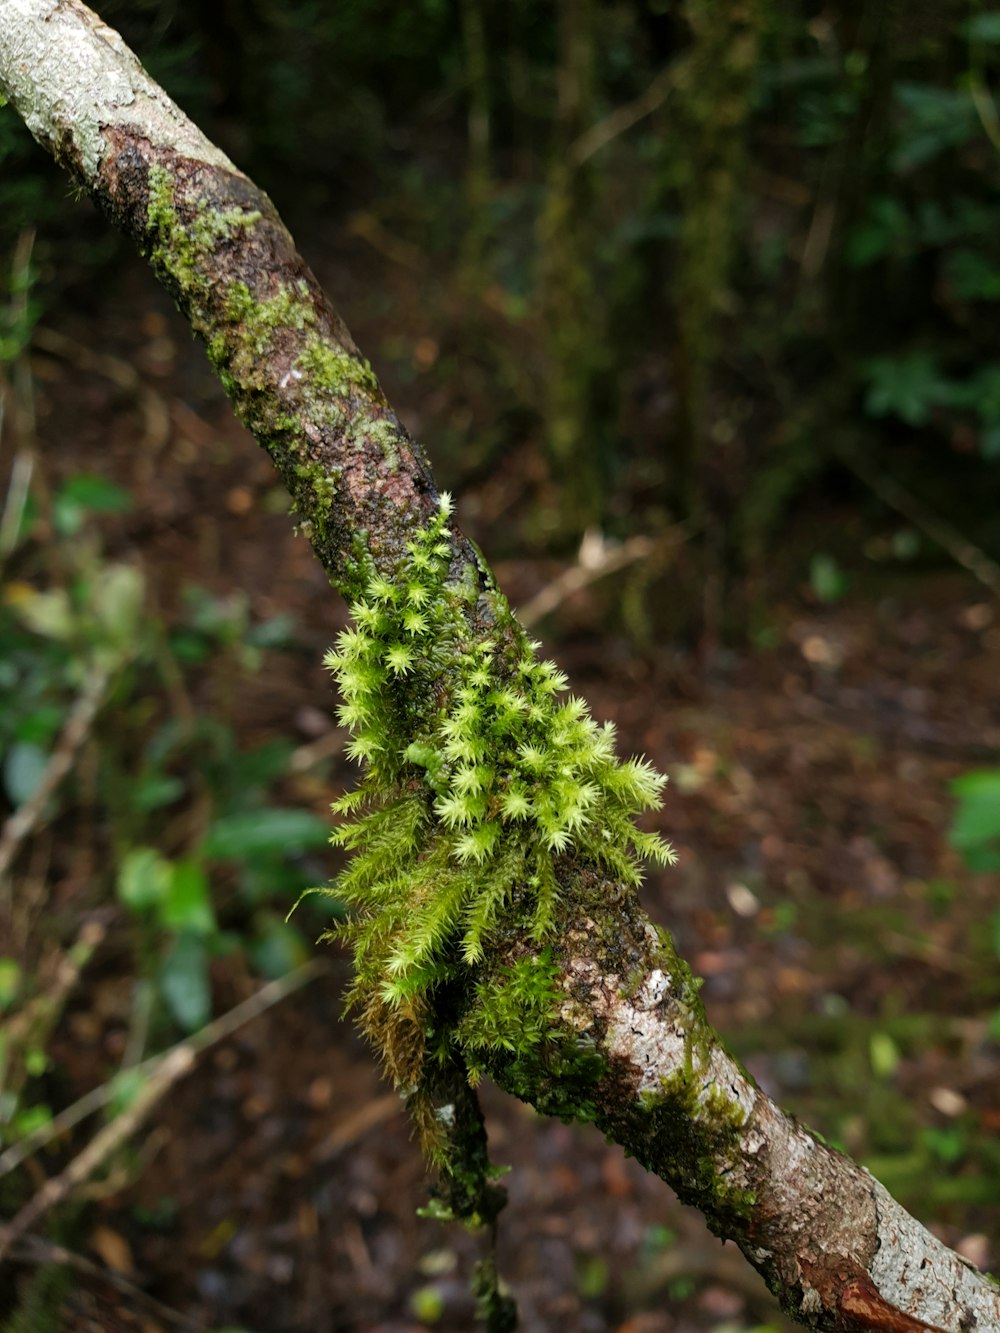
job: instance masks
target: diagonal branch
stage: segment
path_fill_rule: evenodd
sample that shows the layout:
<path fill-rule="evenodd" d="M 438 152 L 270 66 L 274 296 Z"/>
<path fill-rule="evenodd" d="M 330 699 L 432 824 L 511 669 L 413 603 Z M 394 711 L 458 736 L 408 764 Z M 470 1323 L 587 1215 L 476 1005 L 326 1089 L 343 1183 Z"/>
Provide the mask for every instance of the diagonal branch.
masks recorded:
<path fill-rule="evenodd" d="M 358 600 L 376 572 L 390 579 L 405 566 L 408 540 L 437 513 L 437 497 L 427 461 L 390 409 L 373 373 L 301 257 L 270 201 L 209 142 L 149 78 L 118 37 L 78 0 L 0 0 L 0 87 L 43 144 L 146 255 L 205 348 L 239 416 L 270 455 L 297 508 L 300 527 L 339 591 Z M 703 1211 L 713 1231 L 734 1238 L 794 1318 L 814 1329 L 910 1332 L 1000 1328 L 1000 1291 L 914 1221 L 867 1172 L 819 1141 L 767 1099 L 726 1051 L 704 1016 L 690 972 L 667 936 L 647 922 L 632 891 L 599 866 L 569 854 L 555 858 L 557 928 L 546 951 L 556 999 L 538 1046 L 515 1052 L 495 1044 L 480 1061 L 501 1085 L 546 1113 L 591 1120 Z M 458 588 L 469 643 L 490 639 L 498 655 L 523 651 L 523 639 L 475 546 L 453 532 L 448 580 Z M 470 971 L 470 986 L 483 987 L 538 957 L 539 946 L 521 914 Z M 458 1012 L 467 999 L 449 996 Z"/>

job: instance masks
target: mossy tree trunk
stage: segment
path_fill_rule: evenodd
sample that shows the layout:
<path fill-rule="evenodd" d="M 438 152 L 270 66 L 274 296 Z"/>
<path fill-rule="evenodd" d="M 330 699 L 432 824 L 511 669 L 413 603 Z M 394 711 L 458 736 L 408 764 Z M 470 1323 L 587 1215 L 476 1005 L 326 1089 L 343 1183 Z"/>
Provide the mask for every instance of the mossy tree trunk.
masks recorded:
<path fill-rule="evenodd" d="M 545 430 L 560 496 L 557 532 L 573 538 L 604 519 L 609 466 L 608 445 L 614 404 L 612 356 L 607 345 L 607 309 L 598 280 L 599 239 L 594 215 L 598 180 L 593 162 L 577 163 L 571 146 L 593 120 L 595 73 L 595 6 L 593 0 L 561 0 L 558 9 L 558 52 L 555 129 L 544 207 L 538 226 L 539 281 L 546 351 Z"/>
<path fill-rule="evenodd" d="M 270 201 L 188 122 L 121 43 L 79 0 L 0 0 L 0 87 L 44 146 L 137 243 L 205 347 L 237 412 L 270 455 L 297 508 L 299 523 L 334 585 L 354 603 L 358 629 L 338 655 L 355 673 L 347 708 L 362 709 L 376 694 L 404 730 L 407 718 L 448 717 L 456 743 L 473 744 L 461 729 L 483 695 L 492 710 L 518 713 L 527 700 L 557 741 L 585 738 L 610 781 L 641 783 L 639 770 L 619 769 L 574 708 L 547 713 L 540 700 L 553 681 L 531 653 L 480 555 L 446 520 L 425 458 L 394 417 L 370 369 L 294 246 Z M 527 877 L 499 887 L 491 928 L 450 960 L 429 1015 L 443 1057 L 433 1073 L 404 1065 L 428 1034 L 417 1025 L 408 1048 L 409 975 L 398 944 L 368 940 L 375 957 L 390 948 L 384 988 L 398 1039 L 387 1046 L 408 1093 L 413 1074 L 423 1086 L 414 1101 L 445 1173 L 445 1200 L 453 1209 L 489 1219 L 496 1202 L 485 1189 L 481 1138 L 463 1071 L 470 1064 L 544 1112 L 593 1122 L 702 1210 L 714 1232 L 734 1239 L 793 1316 L 812 1329 L 918 1331 L 1000 1328 L 1000 1292 L 904 1212 L 871 1176 L 781 1112 L 727 1053 L 705 1017 L 690 970 L 640 908 L 626 857 L 615 874 L 585 840 L 564 838 L 552 827 L 547 928 L 537 931 L 542 886 Z M 450 844 L 445 795 L 415 805 L 418 767 L 434 782 L 434 754 L 418 734 L 395 761 L 412 775 L 392 796 L 430 829 L 445 877 L 457 875 L 449 847 L 475 865 L 493 825 L 473 823 Z M 425 699 L 406 634 L 437 651 L 427 623 L 432 611 L 444 628 L 432 699 Z M 449 1169 L 452 1150 L 480 1174 L 473 1180 Z M 487 778 L 466 769 L 472 806 Z M 543 763 L 538 747 L 525 745 L 524 764 Z M 414 914 L 429 922 L 426 900 L 414 902 Z M 523 796 L 501 792 L 512 814 Z M 471 1141 L 455 1148 L 456 1121 Z M 605 828 L 613 845 L 611 805 Z"/>
<path fill-rule="evenodd" d="M 461 20 L 468 90 L 467 105 L 466 226 L 462 257 L 462 283 L 472 292 L 480 294 L 488 283 L 488 250 L 491 232 L 490 207 L 492 194 L 490 65 L 487 26 L 488 17 L 486 0 L 461 0 Z"/>
<path fill-rule="evenodd" d="M 668 443 L 668 487 L 678 511 L 701 536 L 702 635 L 709 652 L 719 636 L 728 543 L 727 534 L 738 511 L 743 479 L 731 455 L 735 434 L 716 381 L 722 319 L 732 312 L 731 272 L 740 241 L 740 197 L 746 157 L 746 134 L 756 69 L 763 0 L 686 0 L 683 9 L 692 44 L 678 67 L 672 138 L 665 149 L 665 173 L 675 183 L 681 210 L 676 297 L 675 375 L 678 392 L 677 426 Z"/>

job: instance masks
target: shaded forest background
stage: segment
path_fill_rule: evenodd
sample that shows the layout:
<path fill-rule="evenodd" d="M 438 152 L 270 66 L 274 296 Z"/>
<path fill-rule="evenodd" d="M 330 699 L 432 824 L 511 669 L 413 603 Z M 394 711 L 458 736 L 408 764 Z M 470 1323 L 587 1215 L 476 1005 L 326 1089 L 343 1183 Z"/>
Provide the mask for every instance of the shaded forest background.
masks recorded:
<path fill-rule="evenodd" d="M 966 3 L 779 5 L 760 0 L 387 2 L 107 0 L 99 9 L 194 120 L 269 192 L 502 580 L 595 709 L 673 779 L 661 826 L 681 847 L 681 866 L 648 885 L 648 903 L 704 977 L 709 1013 L 767 1089 L 868 1164 L 910 1207 L 983 1264 L 1000 1244 L 1000 767 L 1000 366 L 995 325 L 1000 293 L 1000 11 Z M 11 1318 L 130 1319 L 138 1287 L 205 1326 L 269 1329 L 468 1327 L 466 1240 L 413 1217 L 424 1187 L 414 1145 L 358 1042 L 337 1021 L 343 962 L 314 942 L 330 913 L 310 900 L 286 923 L 298 893 L 336 873 L 325 808 L 352 780 L 319 659 L 344 619 L 287 516 L 288 500 L 239 428 L 170 304 L 101 218 L 76 199 L 9 109 L 0 113 L 1 373 L 0 813 L 27 825 L 0 833 L 0 1211 L 9 1214 L 80 1151 L 94 1122 L 53 1133 L 60 1111 L 93 1088 L 107 1088 L 112 1115 L 134 1105 L 153 1054 L 319 952 L 332 971 L 211 1052 L 127 1152 L 114 1155 L 45 1233 L 123 1279 L 117 1287 L 28 1246 L 0 1279 L 0 1314 Z M 611 1149 L 487 1095 L 498 1158 L 516 1162 L 504 1246 L 531 1328 L 739 1331 L 786 1327 L 731 1258 Z M 60 754 L 68 775 L 45 787 Z"/>

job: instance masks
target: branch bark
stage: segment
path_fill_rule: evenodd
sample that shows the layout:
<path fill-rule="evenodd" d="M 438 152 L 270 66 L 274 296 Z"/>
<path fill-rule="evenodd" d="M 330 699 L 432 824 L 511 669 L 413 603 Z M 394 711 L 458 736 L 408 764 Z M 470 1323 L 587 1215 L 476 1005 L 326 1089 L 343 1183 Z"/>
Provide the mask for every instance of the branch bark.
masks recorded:
<path fill-rule="evenodd" d="M 299 523 L 336 588 L 349 598 L 360 595 L 373 564 L 389 577 L 403 564 L 407 539 L 434 513 L 437 498 L 428 462 L 392 412 L 377 381 L 296 248 L 269 199 L 229 162 L 148 77 L 118 36 L 77 0 L 0 0 L 0 87 L 40 141 L 147 257 L 205 347 L 239 416 L 269 453 L 298 510 Z M 703 1212 L 713 1231 L 736 1241 L 794 1319 L 814 1329 L 905 1332 L 1000 1329 L 1000 1290 L 912 1219 L 865 1170 L 825 1145 L 766 1098 L 727 1052 L 705 1018 L 691 974 L 666 934 L 647 921 L 632 891 L 567 856 L 562 871 L 568 890 L 554 960 L 562 1005 L 554 1024 L 557 1051 L 571 1046 L 592 1056 L 592 1078 L 580 1079 L 585 1063 L 492 1056 L 490 1072 L 502 1086 L 546 1112 L 590 1119 Z M 455 534 L 453 572 L 478 590 L 466 612 L 471 637 L 510 633 L 489 568 L 470 541 Z M 483 977 L 537 949 L 530 937 L 514 932 L 482 964 Z"/>

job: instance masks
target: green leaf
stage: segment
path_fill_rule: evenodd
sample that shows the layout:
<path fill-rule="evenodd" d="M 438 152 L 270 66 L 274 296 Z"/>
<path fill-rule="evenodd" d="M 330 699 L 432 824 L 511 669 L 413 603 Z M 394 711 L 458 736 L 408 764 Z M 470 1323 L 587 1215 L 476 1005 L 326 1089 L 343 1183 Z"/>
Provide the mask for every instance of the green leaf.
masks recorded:
<path fill-rule="evenodd" d="M 993 363 L 981 367 L 968 382 L 968 406 L 977 413 L 984 423 L 1000 424 L 1000 365 Z"/>
<path fill-rule="evenodd" d="M 309 958 L 309 950 L 300 931 L 279 917 L 264 917 L 262 933 L 248 946 L 248 954 L 255 971 L 267 977 L 275 979 L 285 975 L 304 963 Z"/>
<path fill-rule="evenodd" d="M 986 427 L 981 431 L 979 441 L 980 451 L 984 459 L 991 462 L 1000 461 L 1000 423 L 996 423 Z"/>
<path fill-rule="evenodd" d="M 934 1156 L 946 1165 L 955 1165 L 965 1156 L 968 1150 L 967 1135 L 961 1126 L 949 1126 L 945 1127 L 927 1126 L 922 1130 L 921 1137 L 922 1141 Z"/>
<path fill-rule="evenodd" d="M 906 209 L 900 201 L 890 196 L 875 196 L 868 205 L 866 216 L 853 227 L 846 237 L 844 254 L 846 262 L 852 267 L 861 268 L 873 263 L 887 255 L 895 253 L 905 248 L 912 236 L 912 222 Z"/>
<path fill-rule="evenodd" d="M 891 168 L 898 173 L 906 173 L 915 169 L 950 149 L 961 147 L 982 132 L 975 106 L 968 92 L 900 81 L 894 87 L 894 96 L 904 112 L 905 120 L 890 159 Z"/>
<path fill-rule="evenodd" d="M 131 792 L 130 801 L 134 808 L 143 812 L 149 812 L 171 804 L 182 796 L 185 789 L 184 782 L 179 778 L 169 775 L 152 773 L 142 777 L 137 781 Z"/>
<path fill-rule="evenodd" d="M 132 498 L 129 492 L 107 478 L 94 474 L 79 474 L 66 482 L 59 490 L 57 499 L 71 500 L 93 512 L 116 513 L 126 512 L 132 508 Z"/>
<path fill-rule="evenodd" d="M 981 770 L 966 774 L 952 783 L 952 790 L 959 799 L 949 836 L 950 844 L 960 851 L 973 869 L 986 871 L 1000 868 L 1000 770 Z"/>
<path fill-rule="evenodd" d="M 292 639 L 295 628 L 295 616 L 291 613 L 281 613 L 250 627 L 246 636 L 246 641 L 253 646 L 262 649 L 274 649 L 286 647 Z"/>
<path fill-rule="evenodd" d="M 132 499 L 128 492 L 105 478 L 90 474 L 82 474 L 71 479 L 58 490 L 53 501 L 53 518 L 57 531 L 63 536 L 71 536 L 80 530 L 88 513 L 125 513 L 132 507 Z"/>
<path fill-rule="evenodd" d="M 16 960 L 8 957 L 0 957 L 0 1012 L 10 1007 L 17 997 L 22 982 L 22 969 Z"/>
<path fill-rule="evenodd" d="M 43 777 L 48 761 L 48 754 L 37 745 L 27 742 L 15 742 L 8 749 L 4 758 L 3 771 L 4 788 L 14 807 L 22 806 L 36 791 Z"/>
<path fill-rule="evenodd" d="M 14 1138 L 26 1138 L 51 1124 L 52 1118 L 52 1111 L 47 1105 L 39 1103 L 25 1108 L 17 1113 L 13 1120 Z"/>
<path fill-rule="evenodd" d="M 813 556 L 810 563 L 810 584 L 817 598 L 823 603 L 833 603 L 843 597 L 848 587 L 848 579 L 833 556 L 818 551 Z"/>
<path fill-rule="evenodd" d="M 207 660 L 211 654 L 211 646 L 204 636 L 194 631 L 182 629 L 173 632 L 170 636 L 170 645 L 173 655 L 182 663 L 193 665 L 199 664 Z"/>
<path fill-rule="evenodd" d="M 923 352 L 914 352 L 902 356 L 871 359 L 862 368 L 862 372 L 869 385 L 864 401 L 865 411 L 872 417 L 896 416 L 913 427 L 923 426 L 929 418 L 932 408 L 947 399 L 952 385 L 939 374 L 934 356 Z"/>
<path fill-rule="evenodd" d="M 986 11 L 972 16 L 965 25 L 965 34 L 970 40 L 987 44 L 995 44 L 1000 43 L 1000 11 Z"/>
<path fill-rule="evenodd" d="M 272 740 L 252 749 L 242 751 L 234 761 L 234 776 L 241 792 L 267 788 L 276 780 L 285 774 L 295 746 L 284 740 Z"/>
<path fill-rule="evenodd" d="M 136 847 L 126 853 L 119 868 L 116 888 L 120 900 L 133 911 L 145 911 L 161 905 L 169 894 L 173 875 L 173 867 L 156 849 L 148 847 Z"/>
<path fill-rule="evenodd" d="M 276 898 L 293 901 L 314 882 L 314 876 L 301 864 L 289 860 L 279 855 L 262 854 L 246 861 L 240 871 L 239 890 L 242 901 L 252 905 Z"/>
<path fill-rule="evenodd" d="M 104 566 L 95 582 L 91 595 L 91 607 L 98 623 L 112 645 L 118 648 L 136 648 L 142 614 L 145 588 L 142 572 L 134 566 L 118 563 Z"/>
<path fill-rule="evenodd" d="M 883 1031 L 875 1031 L 870 1038 L 870 1059 L 873 1072 L 877 1077 L 885 1079 L 890 1078 L 895 1072 L 899 1063 L 900 1055 L 898 1047 L 890 1034 Z"/>
<path fill-rule="evenodd" d="M 24 1052 L 24 1070 L 32 1077 L 40 1077 L 48 1067 L 48 1057 L 42 1048 L 31 1046 Z"/>
<path fill-rule="evenodd" d="M 209 972 L 209 958 L 203 940 L 195 934 L 184 932 L 177 937 L 163 961 L 159 976 L 159 988 L 166 1007 L 179 1026 L 187 1031 L 193 1031 L 205 1025 L 211 1015 L 211 990 Z"/>
<path fill-rule="evenodd" d="M 265 807 L 260 809 L 223 816 L 212 824 L 201 847 L 201 854 L 209 859 L 232 860 L 270 853 L 293 855 L 324 846 L 328 843 L 330 834 L 326 820 L 306 810 Z"/>
<path fill-rule="evenodd" d="M 120 1070 L 111 1078 L 111 1097 L 109 1105 L 109 1114 L 113 1117 L 125 1112 L 132 1105 L 146 1083 L 149 1075 L 133 1067 Z"/>
<path fill-rule="evenodd" d="M 42 704 L 17 720 L 14 734 L 17 740 L 44 746 L 52 740 L 59 728 L 65 715 L 65 709 L 56 704 Z"/>
<path fill-rule="evenodd" d="M 172 866 L 168 890 L 160 908 L 159 919 L 164 927 L 177 930 L 185 930 L 197 935 L 207 935 L 215 932 L 216 924 L 210 890 L 206 875 L 199 865 L 192 861 L 179 861 Z"/>
<path fill-rule="evenodd" d="M 1000 268 L 988 258 L 977 251 L 965 249 L 956 249 L 949 254 L 946 267 L 947 279 L 952 292 L 956 299 L 968 301 L 1000 301 Z"/>
<path fill-rule="evenodd" d="M 72 610 L 67 593 L 62 589 L 54 589 L 47 592 L 33 592 L 25 598 L 20 597 L 12 603 L 13 610 L 25 626 L 36 634 L 58 641 L 63 641 L 72 637 L 76 631 L 76 619 Z"/>

